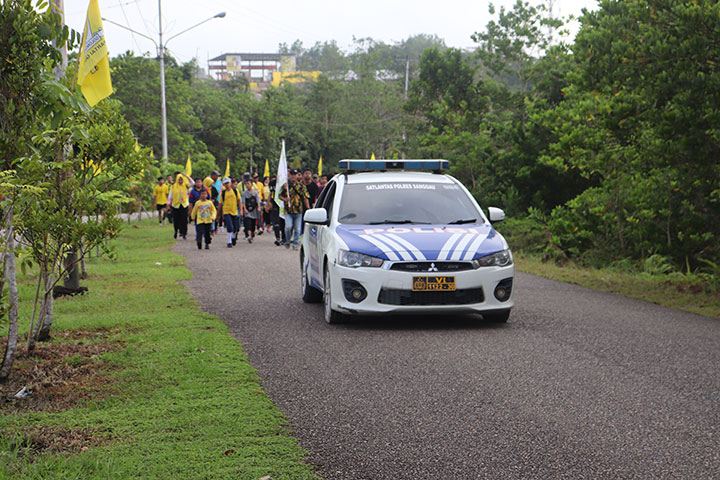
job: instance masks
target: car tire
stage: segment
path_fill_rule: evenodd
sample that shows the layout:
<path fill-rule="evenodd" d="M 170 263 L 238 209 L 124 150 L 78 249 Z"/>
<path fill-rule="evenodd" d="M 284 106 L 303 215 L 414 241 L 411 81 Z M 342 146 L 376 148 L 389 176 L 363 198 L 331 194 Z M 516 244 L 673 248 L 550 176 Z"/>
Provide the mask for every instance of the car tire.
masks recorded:
<path fill-rule="evenodd" d="M 482 315 L 484 320 L 493 323 L 507 323 L 510 314 L 510 310 L 502 310 L 504 311 L 499 311 L 484 313 Z"/>
<path fill-rule="evenodd" d="M 317 303 L 323 300 L 323 296 L 322 292 L 318 289 L 310 285 L 309 280 L 306 262 L 305 263 L 304 254 L 301 253 L 300 257 L 301 267 L 301 278 L 302 300 L 306 303 Z"/>
<path fill-rule="evenodd" d="M 323 312 L 325 321 L 329 324 L 335 324 L 342 323 L 345 319 L 345 315 L 332 309 L 332 301 L 330 283 L 330 277 L 329 270 L 326 266 L 324 270 L 323 301 Z"/>

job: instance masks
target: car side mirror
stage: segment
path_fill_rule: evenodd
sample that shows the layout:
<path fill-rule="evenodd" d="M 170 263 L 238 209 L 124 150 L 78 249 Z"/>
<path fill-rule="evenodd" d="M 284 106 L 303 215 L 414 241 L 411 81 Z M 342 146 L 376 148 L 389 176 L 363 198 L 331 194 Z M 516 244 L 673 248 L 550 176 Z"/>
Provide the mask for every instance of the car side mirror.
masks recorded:
<path fill-rule="evenodd" d="M 494 207 L 488 207 L 489 220 L 492 223 L 501 221 L 505 219 L 505 213 L 502 209 Z"/>
<path fill-rule="evenodd" d="M 314 224 L 329 225 L 327 210 L 323 208 L 313 208 L 306 211 L 303 218 L 305 223 Z"/>

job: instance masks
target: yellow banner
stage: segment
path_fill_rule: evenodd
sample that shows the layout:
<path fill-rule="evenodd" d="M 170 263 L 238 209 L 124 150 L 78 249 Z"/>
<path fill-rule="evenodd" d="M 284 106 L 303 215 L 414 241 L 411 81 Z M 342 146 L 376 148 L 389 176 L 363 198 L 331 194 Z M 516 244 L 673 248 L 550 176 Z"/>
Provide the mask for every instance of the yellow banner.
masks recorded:
<path fill-rule="evenodd" d="M 186 176 L 190 177 L 192 176 L 192 165 L 190 156 L 189 154 L 186 162 L 185 173 Z"/>
<path fill-rule="evenodd" d="M 110 75 L 110 70 L 108 56 L 108 50 L 104 34 L 98 0 L 90 0 L 79 56 L 78 75 L 78 83 L 84 96 L 91 107 L 113 92 Z"/>
<path fill-rule="evenodd" d="M 226 167 L 224 177 L 230 177 L 230 166 L 229 159 L 230 158 L 226 159 Z"/>
<path fill-rule="evenodd" d="M 318 164 L 318 175 L 321 176 L 322 176 L 322 170 L 323 164 L 322 157 L 321 155 Z"/>
<path fill-rule="evenodd" d="M 270 176 L 270 172 L 268 160 L 266 159 L 264 171 L 263 178 L 268 177 Z"/>

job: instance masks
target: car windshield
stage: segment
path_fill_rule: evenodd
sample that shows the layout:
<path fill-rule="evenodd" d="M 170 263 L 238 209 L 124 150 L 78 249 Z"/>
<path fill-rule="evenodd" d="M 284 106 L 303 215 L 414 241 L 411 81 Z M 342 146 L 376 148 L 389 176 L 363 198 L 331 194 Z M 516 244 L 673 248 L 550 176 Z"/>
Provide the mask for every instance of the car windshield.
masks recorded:
<path fill-rule="evenodd" d="M 462 224 L 483 223 L 484 219 L 465 192 L 457 184 L 405 182 L 389 182 L 383 183 L 349 184 L 344 187 L 338 219 L 341 224 Z"/>

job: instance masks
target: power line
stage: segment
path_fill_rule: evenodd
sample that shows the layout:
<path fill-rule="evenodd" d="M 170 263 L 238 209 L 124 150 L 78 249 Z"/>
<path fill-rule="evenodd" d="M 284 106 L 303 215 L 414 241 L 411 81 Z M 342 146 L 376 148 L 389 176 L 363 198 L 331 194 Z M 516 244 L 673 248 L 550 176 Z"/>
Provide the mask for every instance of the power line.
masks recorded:
<path fill-rule="evenodd" d="M 130 31 L 133 41 L 138 49 L 138 53 L 142 51 L 135 35 L 132 31 L 131 33 Z M 130 23 L 126 14 L 124 7 L 122 3 L 117 4 L 120 6 L 123 16 L 124 17 L 127 24 L 129 25 Z M 137 0 L 133 1 L 135 2 L 127 2 L 128 4 L 131 3 L 136 3 L 137 5 Z"/>

